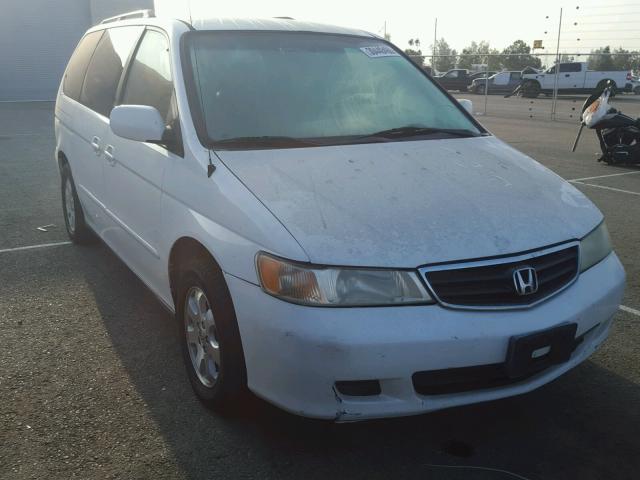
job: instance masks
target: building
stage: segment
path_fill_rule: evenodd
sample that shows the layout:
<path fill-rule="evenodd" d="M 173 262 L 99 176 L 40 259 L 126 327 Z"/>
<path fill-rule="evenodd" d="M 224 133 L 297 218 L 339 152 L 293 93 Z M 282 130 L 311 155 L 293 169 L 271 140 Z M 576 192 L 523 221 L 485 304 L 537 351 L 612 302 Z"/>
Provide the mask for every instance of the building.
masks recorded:
<path fill-rule="evenodd" d="M 153 0 L 3 0 L 0 18 L 0 101 L 39 100 L 54 100 L 66 63 L 83 33 L 91 26 L 110 16 L 129 11 L 153 7 Z"/>

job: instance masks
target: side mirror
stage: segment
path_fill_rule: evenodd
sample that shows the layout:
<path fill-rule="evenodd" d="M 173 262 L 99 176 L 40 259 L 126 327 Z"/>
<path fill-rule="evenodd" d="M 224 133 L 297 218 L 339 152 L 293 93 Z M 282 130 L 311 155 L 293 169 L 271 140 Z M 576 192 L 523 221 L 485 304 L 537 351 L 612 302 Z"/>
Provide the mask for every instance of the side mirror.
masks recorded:
<path fill-rule="evenodd" d="M 470 114 L 473 115 L 473 104 L 471 100 L 467 99 L 459 99 L 458 101 L 463 108 Z"/>
<path fill-rule="evenodd" d="M 150 106 L 136 105 L 121 105 L 114 108 L 110 115 L 110 129 L 117 135 L 121 137 L 136 141 L 158 143 L 162 141 L 166 127 L 160 114 L 156 108 Z"/>

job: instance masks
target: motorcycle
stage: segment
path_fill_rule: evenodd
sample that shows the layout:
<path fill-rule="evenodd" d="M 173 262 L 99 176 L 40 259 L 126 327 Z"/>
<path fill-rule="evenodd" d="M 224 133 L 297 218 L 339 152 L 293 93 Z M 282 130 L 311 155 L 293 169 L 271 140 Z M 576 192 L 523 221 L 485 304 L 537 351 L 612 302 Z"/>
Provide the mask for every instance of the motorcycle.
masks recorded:
<path fill-rule="evenodd" d="M 634 119 L 609 106 L 608 100 L 612 95 L 615 86 L 610 80 L 603 88 L 589 96 L 585 101 L 582 107 L 581 118 L 581 125 L 571 151 L 575 152 L 584 127 L 595 130 L 603 155 L 597 160 L 610 164 L 640 164 L 640 119 Z"/>

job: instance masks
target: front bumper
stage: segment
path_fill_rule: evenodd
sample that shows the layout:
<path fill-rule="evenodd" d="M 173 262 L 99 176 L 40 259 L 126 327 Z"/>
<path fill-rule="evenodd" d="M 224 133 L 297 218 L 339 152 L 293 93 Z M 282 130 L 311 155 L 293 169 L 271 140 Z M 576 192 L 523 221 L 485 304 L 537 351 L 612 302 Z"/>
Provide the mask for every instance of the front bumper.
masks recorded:
<path fill-rule="evenodd" d="M 304 416 L 345 421 L 416 414 L 461 405 L 486 401 L 528 392 L 551 381 L 589 357 L 607 337 L 612 319 L 620 303 L 624 289 L 625 273 L 616 255 L 612 253 L 604 260 L 581 275 L 573 285 L 547 301 L 529 309 L 501 311 L 466 311 L 447 309 L 437 305 L 371 308 L 323 308 L 294 305 L 269 296 L 258 287 L 230 275 L 227 280 L 235 306 L 246 362 L 249 388 L 258 395 L 288 411 Z M 412 377 L 415 372 L 504 363 L 510 337 L 553 327 L 568 322 L 578 323 L 577 337 L 586 334 L 568 362 L 551 367 L 521 382 L 501 387 L 436 395 L 420 395 L 414 389 Z M 334 387 L 336 381 L 380 380 L 380 395 L 361 397 L 342 395 Z"/>

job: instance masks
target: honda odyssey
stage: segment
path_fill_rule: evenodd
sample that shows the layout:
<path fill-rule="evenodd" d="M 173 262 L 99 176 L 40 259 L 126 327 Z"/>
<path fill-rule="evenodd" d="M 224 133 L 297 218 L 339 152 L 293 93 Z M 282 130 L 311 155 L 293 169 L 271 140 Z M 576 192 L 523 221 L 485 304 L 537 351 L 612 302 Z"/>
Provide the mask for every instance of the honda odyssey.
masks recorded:
<path fill-rule="evenodd" d="M 247 390 L 297 415 L 346 421 L 413 414 L 521 394 L 547 383 L 590 357 L 607 336 L 623 292 L 625 273 L 612 247 L 602 214 L 580 191 L 543 166 L 490 134 L 466 109 L 390 42 L 362 31 L 284 19 L 252 20 L 201 18 L 190 21 L 158 18 L 144 11 L 106 20 L 84 34 L 66 69 L 55 105 L 56 159 L 61 174 L 64 215 L 69 237 L 79 245 L 99 236 L 146 285 L 177 319 L 188 378 L 200 400 L 221 410 L 230 406 Z"/>

